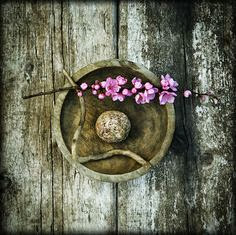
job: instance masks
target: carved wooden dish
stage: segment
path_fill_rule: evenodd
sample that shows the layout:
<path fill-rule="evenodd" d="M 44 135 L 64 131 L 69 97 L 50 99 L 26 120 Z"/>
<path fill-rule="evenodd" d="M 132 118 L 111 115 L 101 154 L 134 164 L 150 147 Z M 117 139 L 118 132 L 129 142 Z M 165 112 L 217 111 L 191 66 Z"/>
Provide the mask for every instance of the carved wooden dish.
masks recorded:
<path fill-rule="evenodd" d="M 94 178 L 105 181 L 115 182 L 126 181 L 140 176 L 147 172 L 151 167 L 159 162 L 167 152 L 172 139 L 175 126 L 175 118 L 173 105 L 168 105 L 160 106 L 157 99 L 149 104 L 140 105 L 136 104 L 133 97 L 129 97 L 123 102 L 113 102 L 109 97 L 101 101 L 88 90 L 82 98 L 78 98 L 73 90 L 61 92 L 58 98 L 54 109 L 53 120 L 53 128 L 55 137 L 59 148 L 67 160 L 75 167 L 85 174 Z M 86 82 L 91 85 L 96 79 L 101 81 L 109 76 L 114 77 L 121 74 L 130 80 L 134 77 L 140 77 L 144 82 L 149 81 L 155 85 L 159 85 L 159 79 L 151 72 L 145 68 L 135 63 L 129 61 L 113 60 L 108 60 L 91 64 L 81 69 L 72 76 L 75 82 Z M 99 138 L 96 132 L 95 125 L 98 118 L 103 112 L 113 110 L 123 112 L 130 119 L 131 127 L 128 137 L 124 141 L 117 143 L 108 143 Z"/>

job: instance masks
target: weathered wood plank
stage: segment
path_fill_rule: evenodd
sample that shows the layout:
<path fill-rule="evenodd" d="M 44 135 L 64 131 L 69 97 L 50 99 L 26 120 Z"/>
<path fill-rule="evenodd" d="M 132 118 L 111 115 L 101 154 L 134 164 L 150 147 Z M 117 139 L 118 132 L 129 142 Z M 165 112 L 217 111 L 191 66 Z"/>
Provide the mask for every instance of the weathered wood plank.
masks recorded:
<path fill-rule="evenodd" d="M 2 5 L 2 50 L 3 92 L 1 102 L 2 106 L 1 111 L 4 117 L 2 125 L 3 130 L 2 137 L 2 145 L 3 149 L 1 159 L 2 160 L 1 169 L 5 169 L 12 183 L 3 196 L 3 203 L 4 212 L 2 224 L 4 230 L 9 232 L 24 231 L 33 231 L 36 233 L 41 231 L 50 232 L 53 228 L 53 220 L 52 213 L 53 209 L 52 196 L 52 160 L 50 122 L 50 113 L 52 106 L 52 97 L 41 97 L 36 100 L 30 100 L 26 102 L 21 99 L 22 92 L 30 92 L 52 88 L 52 78 L 50 28 L 50 4 L 42 5 L 27 3 L 17 3 L 6 3 Z"/>
<path fill-rule="evenodd" d="M 183 126 L 183 104 L 181 98 L 176 101 L 176 124 L 175 141 L 169 153 L 158 166 L 153 169 L 150 173 L 138 179 L 125 183 L 119 184 L 118 205 L 119 205 L 118 230 L 122 232 L 130 231 L 131 232 L 152 233 L 161 232 L 186 232 L 188 228 L 186 222 L 187 213 L 186 213 L 185 190 L 185 171 L 184 167 L 187 148 L 187 143 Z M 123 1 L 120 6 L 120 23 L 119 54 L 120 58 L 125 58 L 142 64 L 158 75 L 166 73 L 170 73 L 183 87 L 185 70 L 184 66 L 182 26 L 181 18 L 179 14 L 178 5 L 171 3 L 158 2 L 150 1 L 143 3 L 136 1 Z"/>
<path fill-rule="evenodd" d="M 215 93 L 220 95 L 221 102 L 217 104 L 210 102 L 201 105 L 196 99 L 183 102 L 183 98 L 178 98 L 176 105 L 177 128 L 170 153 L 150 174 L 133 181 L 119 185 L 119 214 L 118 225 L 119 231 L 152 232 L 207 232 L 212 233 L 217 232 L 232 233 L 234 213 L 232 184 L 233 178 L 233 124 L 235 89 L 234 73 L 233 64 L 235 60 L 234 54 L 235 50 L 235 26 L 233 22 L 233 17 L 235 13 L 232 2 L 225 3 L 221 2 L 211 3 L 207 2 L 191 4 L 157 3 L 150 2 L 136 3 L 131 1 L 122 3 L 120 9 L 120 42 L 119 46 L 120 56 L 142 63 L 158 74 L 169 71 L 180 84 L 180 88 L 188 86 L 201 92 L 211 90 Z M 224 124 L 222 120 L 228 120 Z"/>
<path fill-rule="evenodd" d="M 63 3 L 62 16 L 62 29 L 63 33 L 62 37 L 63 45 L 63 60 L 65 69 L 72 74 L 82 67 L 90 63 L 97 61 L 116 57 L 116 19 L 115 15 L 116 9 L 116 4 L 112 2 L 89 2 L 91 1 L 82 2 L 70 1 Z M 63 188 L 64 194 L 63 198 L 64 210 L 64 230 L 69 233 L 74 232 L 111 232 L 115 230 L 115 217 L 116 213 L 115 202 L 115 189 L 113 184 L 101 182 L 88 178 L 69 166 L 67 162 L 64 162 L 64 177 Z"/>
<path fill-rule="evenodd" d="M 61 72 L 63 65 L 69 72 L 74 72 L 79 68 L 93 61 L 115 57 L 116 40 L 114 32 L 116 21 L 114 16 L 115 6 L 112 2 L 106 4 L 74 2 L 56 3 L 19 3 L 14 2 L 1 4 L 1 16 L 2 26 L 1 30 L 2 56 L 2 75 L 3 91 L 1 95 L 1 136 L 2 143 L 1 160 L 1 177 L 4 181 L 6 186 L 2 191 L 1 200 L 3 207 L 1 225 L 3 231 L 12 232 L 31 232 L 35 233 L 85 231 L 113 231 L 115 227 L 115 190 L 113 185 L 92 180 L 80 175 L 63 160 L 52 138 L 51 121 L 51 113 L 56 96 L 44 96 L 25 101 L 21 99 L 22 93 L 32 93 L 59 87 L 65 83 Z"/>
<path fill-rule="evenodd" d="M 156 2 L 152 1 L 143 3 L 133 1 L 120 3 L 120 18 L 119 57 L 129 59 L 144 65 L 157 74 L 170 72 L 182 87 L 189 85 L 194 89 L 201 91 L 212 90 L 222 98 L 219 104 L 209 103 L 201 104 L 196 100 L 188 100 L 178 99 L 176 105 L 176 131 L 173 143 L 169 153 L 164 160 L 147 175 L 135 180 L 117 185 L 119 190 L 117 205 L 115 201 L 116 186 L 89 179 L 70 167 L 60 154 L 52 137 L 51 131 L 51 112 L 57 96 L 45 96 L 26 101 L 21 100 L 21 92 L 30 93 L 62 86 L 65 82 L 61 72 L 63 66 L 72 73 L 82 66 L 94 61 L 116 57 L 116 4 L 112 2 L 77 2 L 72 1 L 60 3 L 22 3 L 12 2 L 1 4 L 1 94 L 1 154 L 0 162 L 1 200 L 1 226 L 3 231 L 43 233 L 50 232 L 103 232 L 115 231 L 117 224 L 119 232 L 200 232 L 218 232 L 233 233 L 233 194 L 232 190 L 233 172 L 233 122 L 235 90 L 234 72 L 235 32 L 233 3 L 209 3 L 181 4 L 170 2 Z"/>
<path fill-rule="evenodd" d="M 233 234 L 233 219 L 234 215 L 233 198 L 233 145 L 233 135 L 235 131 L 233 126 L 235 107 L 235 76 L 234 72 L 235 56 L 235 22 L 233 18 L 235 15 L 234 3 L 229 1 L 212 3 L 208 2 L 196 3 L 192 6 L 192 19 L 189 20 L 191 30 L 186 30 L 186 38 L 187 78 L 192 84 L 194 89 L 201 92 L 210 91 L 219 96 L 220 101 L 216 104 L 211 100 L 202 104 L 194 98 L 191 111 L 189 102 L 186 107 L 187 115 L 192 116 L 192 121 L 187 125 L 192 126 L 192 132 L 194 151 L 192 156 L 189 156 L 189 182 L 191 189 L 191 195 L 189 198 L 189 205 L 190 211 L 189 220 L 190 230 L 197 232 Z"/>

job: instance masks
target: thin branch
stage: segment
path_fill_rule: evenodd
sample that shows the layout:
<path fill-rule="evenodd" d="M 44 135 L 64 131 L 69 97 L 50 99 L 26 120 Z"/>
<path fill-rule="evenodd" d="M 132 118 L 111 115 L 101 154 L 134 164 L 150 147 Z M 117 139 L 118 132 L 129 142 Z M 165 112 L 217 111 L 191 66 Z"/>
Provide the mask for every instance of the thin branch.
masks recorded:
<path fill-rule="evenodd" d="M 128 150 L 126 150 L 114 149 L 102 154 L 86 156 L 87 157 L 79 157 L 77 158 L 80 163 L 85 163 L 91 161 L 103 160 L 104 159 L 110 158 L 117 155 L 121 155 L 126 156 L 131 158 L 137 162 L 141 165 L 149 165 L 151 164 L 140 156 Z"/>
<path fill-rule="evenodd" d="M 64 75 L 72 86 L 77 86 L 77 85 L 74 81 L 69 75 L 70 74 L 66 73 L 68 72 L 63 69 L 63 73 Z"/>
<path fill-rule="evenodd" d="M 41 92 L 34 94 L 21 97 L 24 99 L 27 99 L 39 96 L 53 94 L 57 92 L 60 92 L 73 89 L 75 90 L 79 88 L 79 87 L 64 69 L 63 68 L 63 73 L 64 75 L 72 86 L 70 87 L 66 87 L 50 90 L 45 92 Z"/>
<path fill-rule="evenodd" d="M 200 96 L 204 95 L 215 98 L 215 99 L 219 100 L 219 98 L 215 95 L 211 93 L 200 93 L 193 91 L 192 90 L 192 94 L 199 95 Z"/>
<path fill-rule="evenodd" d="M 52 94 L 55 93 L 69 90 L 76 89 L 79 87 L 77 86 L 72 86 L 70 87 L 65 87 L 51 90 L 43 92 L 40 92 L 35 94 L 24 96 L 22 96 L 23 99 L 27 99 L 39 96 Z"/>

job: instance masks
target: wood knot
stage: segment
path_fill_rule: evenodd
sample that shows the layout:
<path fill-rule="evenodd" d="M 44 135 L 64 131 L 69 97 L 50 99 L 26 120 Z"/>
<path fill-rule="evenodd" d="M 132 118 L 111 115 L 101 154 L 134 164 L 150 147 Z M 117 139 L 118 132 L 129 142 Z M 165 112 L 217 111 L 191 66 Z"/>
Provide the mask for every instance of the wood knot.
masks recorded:
<path fill-rule="evenodd" d="M 6 189 L 10 187 L 12 183 L 10 179 L 9 177 L 8 179 L 8 177 L 4 175 L 0 175 L 0 192 L 4 192 Z"/>
<path fill-rule="evenodd" d="M 202 154 L 201 157 L 201 161 L 204 166 L 208 166 L 212 164 L 213 160 L 213 155 L 211 154 L 212 153 L 206 152 Z"/>

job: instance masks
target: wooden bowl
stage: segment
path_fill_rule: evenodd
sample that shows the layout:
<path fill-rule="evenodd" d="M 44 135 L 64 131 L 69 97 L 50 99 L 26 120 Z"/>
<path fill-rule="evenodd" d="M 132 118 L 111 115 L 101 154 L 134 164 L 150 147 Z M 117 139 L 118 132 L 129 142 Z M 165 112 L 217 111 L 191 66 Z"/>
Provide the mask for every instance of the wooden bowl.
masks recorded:
<path fill-rule="evenodd" d="M 171 143 L 175 126 L 175 117 L 173 105 L 169 105 L 160 106 L 157 98 L 148 104 L 140 105 L 136 104 L 133 97 L 129 97 L 123 102 L 114 102 L 109 98 L 105 98 L 102 102 L 88 90 L 82 98 L 76 97 L 75 91 L 71 90 L 60 93 L 54 109 L 53 120 L 53 124 L 54 136 L 63 155 L 71 164 L 85 174 L 99 180 L 113 182 L 126 181 L 141 176 L 162 159 L 166 153 Z M 89 65 L 81 69 L 72 76 L 75 82 L 86 82 L 91 85 L 95 80 L 103 81 L 107 76 L 114 77 L 118 75 L 124 75 L 130 82 L 133 77 L 140 77 L 144 82 L 148 81 L 157 86 L 159 85 L 159 79 L 151 72 L 145 68 L 133 62 L 113 59 L 99 62 Z M 104 111 L 115 110 L 125 113 L 128 117 L 131 123 L 131 129 L 129 135 L 124 141 L 117 143 L 108 143 L 99 138 L 94 127 L 98 118 Z"/>

